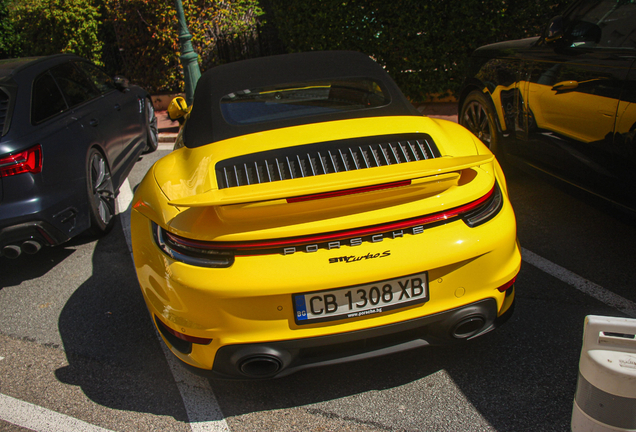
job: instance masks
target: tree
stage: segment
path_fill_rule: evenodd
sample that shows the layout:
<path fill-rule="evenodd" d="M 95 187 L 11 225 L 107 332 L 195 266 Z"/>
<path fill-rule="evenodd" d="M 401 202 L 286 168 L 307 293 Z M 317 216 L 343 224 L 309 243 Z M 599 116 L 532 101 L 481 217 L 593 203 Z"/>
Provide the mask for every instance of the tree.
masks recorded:
<path fill-rule="evenodd" d="M 18 44 L 18 37 L 14 29 L 14 25 L 9 16 L 8 5 L 11 0 L 0 0 L 0 59 L 14 57 L 16 54 L 16 48 Z"/>
<path fill-rule="evenodd" d="M 107 15 L 106 19 L 113 23 L 117 39 L 117 44 L 123 59 L 123 71 L 132 81 L 141 83 L 152 92 L 163 92 L 180 91 L 183 87 L 183 77 L 179 59 L 179 45 L 176 12 L 173 0 L 103 0 L 106 6 Z M 237 38 L 240 33 L 255 28 L 258 17 L 263 14 L 256 0 L 228 0 L 224 1 L 206 0 L 182 0 L 185 14 L 195 51 L 200 57 L 202 71 L 220 62 L 215 50 L 215 44 L 219 34 L 229 34 Z"/>

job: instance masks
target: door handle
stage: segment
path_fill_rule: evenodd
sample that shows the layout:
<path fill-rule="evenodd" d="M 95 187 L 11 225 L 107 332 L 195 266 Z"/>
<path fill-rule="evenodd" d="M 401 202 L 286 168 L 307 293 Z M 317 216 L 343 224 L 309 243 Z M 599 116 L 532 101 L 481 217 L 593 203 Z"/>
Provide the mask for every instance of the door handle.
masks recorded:
<path fill-rule="evenodd" d="M 95 126 L 99 125 L 99 120 L 97 119 L 91 119 L 89 122 L 90 126 L 97 127 Z"/>
<path fill-rule="evenodd" d="M 563 81 L 556 84 L 552 87 L 552 90 L 556 91 L 560 91 L 571 90 L 575 89 L 578 87 L 579 83 L 578 81 L 570 80 L 568 81 Z"/>
<path fill-rule="evenodd" d="M 115 110 L 119 111 L 121 110 L 121 106 L 118 104 L 117 104 L 114 106 Z"/>

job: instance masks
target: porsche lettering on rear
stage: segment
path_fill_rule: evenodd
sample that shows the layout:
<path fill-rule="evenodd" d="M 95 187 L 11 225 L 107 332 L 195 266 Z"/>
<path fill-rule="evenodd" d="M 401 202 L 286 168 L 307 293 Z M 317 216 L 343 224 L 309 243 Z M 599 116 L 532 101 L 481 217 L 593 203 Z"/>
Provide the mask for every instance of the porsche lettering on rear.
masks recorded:
<path fill-rule="evenodd" d="M 402 237 L 406 234 L 415 235 L 420 234 L 424 232 L 424 226 L 418 226 L 406 230 L 394 231 L 387 233 L 375 234 L 370 236 L 353 238 L 345 240 L 340 240 L 323 243 L 306 245 L 297 247 L 295 246 L 285 247 L 282 252 L 283 255 L 289 255 L 298 252 L 304 252 L 309 253 L 316 252 L 320 249 L 324 249 L 329 250 L 338 249 L 344 246 L 361 246 L 364 242 L 375 243 L 381 242 L 386 238 L 396 239 Z"/>

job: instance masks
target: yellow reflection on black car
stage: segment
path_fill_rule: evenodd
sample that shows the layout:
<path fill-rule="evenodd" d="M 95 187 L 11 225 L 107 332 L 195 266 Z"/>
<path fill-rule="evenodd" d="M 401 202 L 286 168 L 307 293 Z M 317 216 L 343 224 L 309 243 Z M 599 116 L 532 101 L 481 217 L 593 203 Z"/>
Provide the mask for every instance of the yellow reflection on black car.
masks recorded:
<path fill-rule="evenodd" d="M 461 92 L 459 121 L 484 141 L 500 157 L 510 162 L 537 169 L 604 198 L 632 211 L 636 210 L 636 152 L 634 140 L 636 125 L 636 3 L 632 1 L 604 0 L 584 0 L 576 2 L 561 16 L 554 18 L 540 37 L 494 44 L 479 48 L 472 56 L 472 70 Z"/>

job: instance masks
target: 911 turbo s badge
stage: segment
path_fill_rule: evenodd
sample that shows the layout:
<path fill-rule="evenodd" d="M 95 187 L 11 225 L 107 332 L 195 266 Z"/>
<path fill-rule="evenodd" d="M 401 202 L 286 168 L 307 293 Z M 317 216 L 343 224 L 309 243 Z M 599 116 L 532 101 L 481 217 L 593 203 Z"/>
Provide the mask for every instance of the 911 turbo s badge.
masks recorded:
<path fill-rule="evenodd" d="M 381 253 L 372 254 L 368 252 L 366 255 L 358 256 L 350 255 L 352 256 L 344 256 L 332 258 L 329 258 L 329 263 L 331 264 L 341 262 L 348 263 L 371 259 L 387 257 L 391 255 L 390 250 L 388 250 Z"/>

